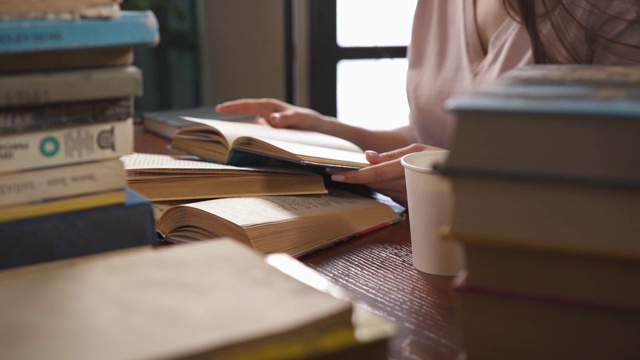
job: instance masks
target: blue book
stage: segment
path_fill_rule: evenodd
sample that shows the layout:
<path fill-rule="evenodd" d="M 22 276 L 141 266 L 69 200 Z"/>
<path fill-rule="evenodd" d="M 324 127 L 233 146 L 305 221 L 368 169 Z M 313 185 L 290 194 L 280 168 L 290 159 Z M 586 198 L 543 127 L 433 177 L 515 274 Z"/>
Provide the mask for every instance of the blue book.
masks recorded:
<path fill-rule="evenodd" d="M 2 237 L 0 244 L 0 269 L 8 268 L 102 252 L 137 246 L 150 246 L 157 243 L 152 205 L 148 199 L 127 188 L 127 198 L 124 204 L 101 207 L 0 223 L 0 233 Z"/>
<path fill-rule="evenodd" d="M 84 48 L 138 46 L 153 46 L 159 42 L 159 29 L 157 20 L 152 11 L 121 11 L 119 18 L 111 19 L 84 18 L 71 20 L 38 18 L 30 19 L 0 19 L 0 54 L 5 53 L 77 49 Z"/>

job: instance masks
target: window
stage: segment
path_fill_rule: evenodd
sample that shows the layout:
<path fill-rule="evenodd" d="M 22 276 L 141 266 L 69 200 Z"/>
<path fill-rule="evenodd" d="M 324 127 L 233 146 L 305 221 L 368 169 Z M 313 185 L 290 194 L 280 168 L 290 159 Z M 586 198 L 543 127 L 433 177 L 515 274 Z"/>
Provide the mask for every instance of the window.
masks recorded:
<path fill-rule="evenodd" d="M 412 19 L 416 1 L 370 0 L 311 0 L 309 12 L 310 20 L 310 95 L 311 107 L 323 113 L 336 116 L 343 122 L 375 129 L 387 129 L 407 123 L 408 108 L 405 91 L 406 57 L 406 47 L 409 41 Z"/>

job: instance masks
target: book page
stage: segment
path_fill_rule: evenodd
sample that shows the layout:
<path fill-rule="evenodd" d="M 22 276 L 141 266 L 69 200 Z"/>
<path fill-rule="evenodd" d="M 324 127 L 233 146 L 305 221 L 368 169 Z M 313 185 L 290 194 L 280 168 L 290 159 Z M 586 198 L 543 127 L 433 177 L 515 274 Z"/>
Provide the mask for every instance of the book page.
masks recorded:
<path fill-rule="evenodd" d="M 370 208 L 383 207 L 388 206 L 373 199 L 342 191 L 331 189 L 328 195 L 308 196 L 281 196 L 247 197 L 209 200 L 185 205 L 205 211 L 244 227 L 268 223 L 275 223 L 289 221 L 293 219 L 321 215 L 344 212 L 365 211 Z M 389 209 L 391 216 L 396 215 Z"/>
<path fill-rule="evenodd" d="M 232 122 L 207 119 L 202 119 L 189 117 L 185 117 L 185 119 L 213 127 L 222 132 L 230 144 L 238 138 L 243 136 L 252 137 L 266 141 L 270 140 L 274 141 L 303 144 L 324 148 L 337 149 L 359 153 L 364 152 L 358 146 L 346 140 L 333 136 L 316 132 L 281 128 L 274 128 L 270 126 L 261 124 Z"/>

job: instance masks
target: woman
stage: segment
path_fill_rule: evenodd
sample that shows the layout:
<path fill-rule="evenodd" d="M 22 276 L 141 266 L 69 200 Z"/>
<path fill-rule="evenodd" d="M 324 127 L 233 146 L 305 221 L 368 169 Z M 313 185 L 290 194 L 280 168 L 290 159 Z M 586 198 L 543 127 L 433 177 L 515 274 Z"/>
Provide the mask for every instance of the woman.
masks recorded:
<path fill-rule="evenodd" d="M 257 113 L 272 126 L 305 129 L 326 133 L 347 139 L 368 150 L 366 154 L 371 166 L 358 171 L 340 171 L 333 174 L 332 179 L 339 182 L 364 184 L 391 197 L 400 203 L 406 204 L 406 192 L 403 168 L 399 159 L 407 153 L 438 148 L 447 148 L 454 129 L 454 118 L 443 109 L 443 102 L 451 96 L 465 92 L 494 79 L 501 74 L 524 64 L 539 63 L 621 64 L 640 63 L 640 0 L 419 0 L 416 8 L 408 54 L 407 92 L 410 110 L 410 126 L 388 131 L 374 131 L 348 125 L 309 109 L 295 106 L 273 99 L 241 99 L 220 104 L 216 109 L 222 113 Z"/>

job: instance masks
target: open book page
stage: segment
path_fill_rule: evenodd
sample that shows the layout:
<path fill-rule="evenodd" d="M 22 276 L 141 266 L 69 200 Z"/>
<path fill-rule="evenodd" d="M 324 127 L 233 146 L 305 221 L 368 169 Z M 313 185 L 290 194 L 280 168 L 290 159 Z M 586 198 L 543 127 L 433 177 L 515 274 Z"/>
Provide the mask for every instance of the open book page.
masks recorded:
<path fill-rule="evenodd" d="M 237 172 L 243 173 L 256 172 L 295 173 L 310 174 L 304 170 L 261 167 L 241 167 L 199 160 L 196 156 L 170 155 L 142 153 L 135 153 L 123 156 L 119 159 L 124 163 L 126 171 L 131 175 L 148 175 L 151 173 L 159 173 L 166 174 L 175 173 L 184 174 L 188 173 L 193 174 L 209 174 L 221 172 L 227 174 Z"/>
<path fill-rule="evenodd" d="M 287 143 L 291 143 L 304 144 L 321 148 L 337 149 L 359 153 L 364 151 L 357 146 L 346 140 L 333 136 L 316 132 L 281 128 L 275 128 L 263 124 L 232 122 L 209 119 L 203 119 L 188 117 L 184 119 L 200 123 L 218 129 L 224 136 L 230 144 L 233 144 L 237 138 L 244 137 L 251 137 L 265 141 L 272 140 Z"/>
<path fill-rule="evenodd" d="M 185 205 L 214 214 L 244 228 L 271 223 L 281 223 L 301 218 L 322 216 L 339 213 L 363 211 L 374 208 L 387 209 L 390 217 L 395 219 L 396 215 L 387 205 L 378 202 L 373 199 L 334 189 L 331 189 L 329 195 L 309 196 L 284 196 L 250 197 L 227 199 L 217 199 L 213 201 L 204 201 Z"/>

